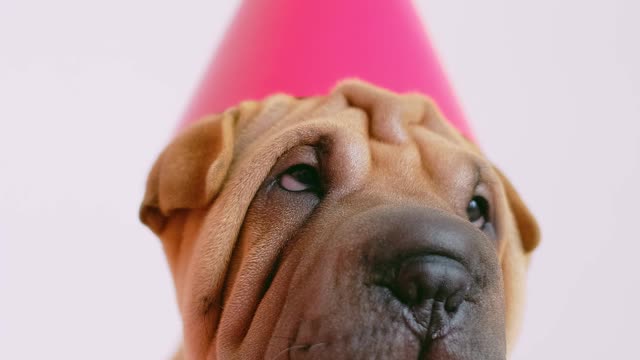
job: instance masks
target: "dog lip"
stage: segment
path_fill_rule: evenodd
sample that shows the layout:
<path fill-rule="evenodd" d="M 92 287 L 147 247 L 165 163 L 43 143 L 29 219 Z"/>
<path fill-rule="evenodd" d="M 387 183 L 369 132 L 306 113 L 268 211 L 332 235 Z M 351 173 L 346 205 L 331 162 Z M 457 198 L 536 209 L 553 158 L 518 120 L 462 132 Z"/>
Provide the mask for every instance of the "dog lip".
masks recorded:
<path fill-rule="evenodd" d="M 366 358 L 379 356 L 381 351 L 388 352 L 390 348 L 397 352 L 398 358 L 419 358 L 427 350 L 424 345 L 424 339 L 414 335 L 408 328 L 404 327 L 405 331 L 398 336 L 399 332 L 393 325 L 386 325 L 362 326 L 356 329 L 336 333 L 332 331 L 322 335 L 310 337 L 302 335 L 306 330 L 303 322 L 298 325 L 296 334 L 285 348 L 275 354 L 274 359 L 287 358 L 294 359 L 318 356 L 318 352 L 323 354 L 322 358 L 332 357 L 338 359 Z"/>
<path fill-rule="evenodd" d="M 367 337 L 366 331 L 357 331 L 355 332 L 342 333 L 338 335 L 334 334 L 328 338 L 323 338 L 315 340 L 297 341 L 290 343 L 283 349 L 275 354 L 274 359 L 296 359 L 316 356 L 320 353 L 338 359 L 362 358 L 366 356 L 367 346 L 357 347 L 350 346 L 355 342 L 361 341 Z M 400 358 L 432 359 L 451 360 L 458 358 L 448 351 L 446 345 L 449 335 L 444 334 L 435 338 L 423 337 L 414 337 L 415 345 L 413 349 L 403 345 L 399 342 L 388 344 L 387 345 L 393 348 L 397 347 L 398 351 L 405 351 L 401 354 L 395 354 Z M 379 354 L 375 349 L 371 356 Z M 332 355 L 336 353 L 340 355 Z"/>

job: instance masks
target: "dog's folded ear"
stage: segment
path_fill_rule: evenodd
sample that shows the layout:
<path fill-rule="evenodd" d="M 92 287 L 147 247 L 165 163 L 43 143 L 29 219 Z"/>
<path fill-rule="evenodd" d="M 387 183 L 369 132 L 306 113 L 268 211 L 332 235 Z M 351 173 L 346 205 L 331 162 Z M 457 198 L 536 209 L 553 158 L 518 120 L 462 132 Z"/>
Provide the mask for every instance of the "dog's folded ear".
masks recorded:
<path fill-rule="evenodd" d="M 525 253 L 530 253 L 537 247 L 540 241 L 540 230 L 536 220 L 514 187 L 504 174 L 500 170 L 496 169 L 497 172 L 502 181 L 506 196 L 514 217 L 520 237 L 522 243 L 522 247 Z"/>
<path fill-rule="evenodd" d="M 157 234 L 161 233 L 168 218 L 174 211 L 182 209 L 193 209 L 205 207 L 213 200 L 223 183 L 232 160 L 233 150 L 235 116 L 232 111 L 228 111 L 223 114 L 212 116 L 204 119 L 186 129 L 171 142 L 160 155 L 153 166 L 147 180 L 145 195 L 140 210 L 140 220 Z"/>

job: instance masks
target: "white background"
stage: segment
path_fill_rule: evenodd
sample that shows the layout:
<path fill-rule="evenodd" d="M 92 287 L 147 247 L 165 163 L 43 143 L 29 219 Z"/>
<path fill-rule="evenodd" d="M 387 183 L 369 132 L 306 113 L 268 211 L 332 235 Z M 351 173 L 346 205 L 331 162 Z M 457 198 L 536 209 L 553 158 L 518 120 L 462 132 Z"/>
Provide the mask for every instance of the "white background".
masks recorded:
<path fill-rule="evenodd" d="M 159 359 L 168 357 L 179 340 L 180 327 L 170 278 L 158 240 L 136 220 L 147 170 L 167 140 L 238 1 L 158 1 L 0 0 L 0 359 Z M 640 247 L 640 3 L 633 0 L 551 0 L 525 1 L 426 0 L 417 2 L 466 111 L 487 154 L 508 173 L 539 219 L 545 235 L 530 272 L 530 294 L 525 326 L 515 359 L 630 359 L 638 354 Z"/>

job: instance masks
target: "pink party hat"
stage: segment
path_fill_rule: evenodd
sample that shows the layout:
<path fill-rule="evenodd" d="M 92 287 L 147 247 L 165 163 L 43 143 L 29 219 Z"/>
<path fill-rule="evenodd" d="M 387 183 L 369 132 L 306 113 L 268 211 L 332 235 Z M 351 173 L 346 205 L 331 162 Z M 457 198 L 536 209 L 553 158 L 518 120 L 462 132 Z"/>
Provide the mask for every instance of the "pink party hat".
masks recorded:
<path fill-rule="evenodd" d="M 356 77 L 396 92 L 418 91 L 433 98 L 449 121 L 466 137 L 472 139 L 472 133 L 423 26 L 410 0 L 243 0 L 181 122 L 182 127 L 208 114 L 221 112 L 243 100 L 261 99 L 273 93 L 282 92 L 297 96 L 325 95 L 340 79 Z"/>

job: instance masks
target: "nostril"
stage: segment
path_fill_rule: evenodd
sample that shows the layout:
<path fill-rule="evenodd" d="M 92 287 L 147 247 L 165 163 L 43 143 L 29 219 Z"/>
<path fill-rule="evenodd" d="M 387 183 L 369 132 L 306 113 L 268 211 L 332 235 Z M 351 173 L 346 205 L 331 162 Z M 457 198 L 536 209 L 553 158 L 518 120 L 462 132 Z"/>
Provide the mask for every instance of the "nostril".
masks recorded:
<path fill-rule="evenodd" d="M 463 301 L 471 282 L 470 275 L 461 263 L 446 256 L 434 255 L 427 255 L 407 259 L 400 264 L 391 288 L 397 298 L 407 306 L 414 307 L 423 305 L 430 299 L 445 303 L 445 309 L 450 312 L 456 311 Z"/>

